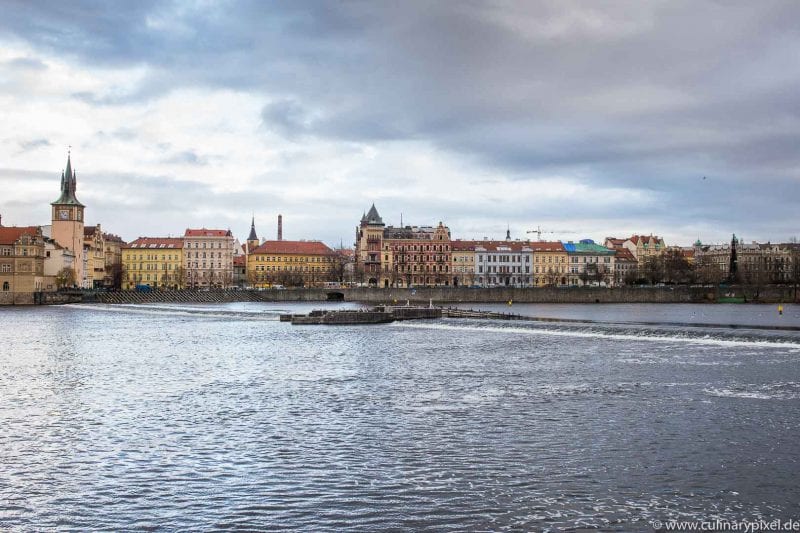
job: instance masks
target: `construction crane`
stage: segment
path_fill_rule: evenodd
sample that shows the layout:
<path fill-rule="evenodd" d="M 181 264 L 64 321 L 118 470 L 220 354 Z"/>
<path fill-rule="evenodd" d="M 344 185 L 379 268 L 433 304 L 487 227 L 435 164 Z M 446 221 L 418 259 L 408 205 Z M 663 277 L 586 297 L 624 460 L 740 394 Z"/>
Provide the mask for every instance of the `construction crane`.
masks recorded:
<path fill-rule="evenodd" d="M 537 234 L 537 240 L 541 240 L 541 234 L 570 234 L 577 233 L 576 231 L 566 230 L 557 230 L 553 231 L 549 230 L 542 230 L 538 224 L 535 230 L 529 230 L 525 233 L 530 234 Z"/>

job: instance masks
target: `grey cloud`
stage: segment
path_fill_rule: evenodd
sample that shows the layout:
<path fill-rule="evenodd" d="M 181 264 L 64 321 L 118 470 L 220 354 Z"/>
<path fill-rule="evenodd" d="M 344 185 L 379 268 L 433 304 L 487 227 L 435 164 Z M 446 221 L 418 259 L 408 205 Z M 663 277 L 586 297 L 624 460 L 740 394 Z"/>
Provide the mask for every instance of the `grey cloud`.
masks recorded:
<path fill-rule="evenodd" d="M 28 152 L 40 148 L 50 146 L 52 145 L 48 139 L 42 138 L 34 139 L 22 141 L 19 141 L 20 153 Z"/>
<path fill-rule="evenodd" d="M 195 151 L 191 150 L 183 151 L 171 155 L 163 159 L 162 161 L 169 164 L 182 164 L 194 166 L 204 166 L 208 164 L 208 158 L 205 156 L 198 155 Z"/>
<path fill-rule="evenodd" d="M 800 201 L 798 141 L 800 137 L 800 29 L 800 5 L 793 2 L 698 2 L 685 0 L 665 3 L 583 2 L 338 3 L 334 4 L 238 2 L 226 7 L 176 2 L 101 3 L 15 3 L 0 23 L 0 35 L 24 39 L 35 47 L 97 66 L 149 66 L 148 74 L 138 86 L 100 94 L 78 93 L 74 97 L 97 106 L 150 100 L 179 87 L 223 87 L 260 94 L 266 103 L 260 115 L 264 129 L 285 137 L 371 143 L 414 140 L 427 142 L 449 155 L 518 181 L 545 175 L 567 176 L 594 186 L 648 191 L 660 195 L 659 219 L 665 225 L 682 223 L 686 216 L 706 217 L 720 224 L 753 223 Z M 573 217 L 587 211 L 602 217 L 591 206 L 555 205 L 547 215 Z M 466 198 L 456 207 L 464 212 L 477 208 Z M 704 175 L 713 177 L 714 186 L 694 183 Z M 631 217 L 644 211 L 630 204 Z"/>

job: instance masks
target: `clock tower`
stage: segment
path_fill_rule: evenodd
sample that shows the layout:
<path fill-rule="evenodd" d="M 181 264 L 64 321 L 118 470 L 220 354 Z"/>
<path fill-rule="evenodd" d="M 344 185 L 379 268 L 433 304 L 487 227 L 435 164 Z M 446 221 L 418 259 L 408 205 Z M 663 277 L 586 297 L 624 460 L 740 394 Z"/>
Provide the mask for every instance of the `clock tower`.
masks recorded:
<path fill-rule="evenodd" d="M 56 201 L 52 202 L 52 238 L 60 245 L 70 250 L 75 256 L 74 268 L 78 285 L 82 285 L 84 274 L 84 253 L 83 249 L 84 237 L 84 210 L 85 206 L 78 201 L 75 195 L 76 185 L 76 175 L 71 166 L 70 154 L 68 154 L 66 169 L 62 174 L 61 183 L 61 195 Z"/>

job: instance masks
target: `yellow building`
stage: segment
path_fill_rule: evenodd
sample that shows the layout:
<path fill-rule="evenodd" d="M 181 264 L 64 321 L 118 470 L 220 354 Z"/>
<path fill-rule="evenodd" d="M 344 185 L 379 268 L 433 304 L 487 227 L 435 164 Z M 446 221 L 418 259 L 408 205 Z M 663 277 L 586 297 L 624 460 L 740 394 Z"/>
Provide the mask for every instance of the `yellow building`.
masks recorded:
<path fill-rule="evenodd" d="M 84 274 L 85 278 L 81 286 L 88 288 L 98 288 L 103 286 L 105 278 L 105 245 L 103 235 L 100 224 L 93 226 L 85 226 L 83 230 L 84 234 L 84 259 L 85 263 Z"/>
<path fill-rule="evenodd" d="M 475 272 L 475 254 L 476 241 L 469 241 L 455 240 L 451 242 L 452 254 L 451 263 L 452 261 L 451 270 L 453 277 L 453 286 L 471 286 L 476 283 Z"/>
<path fill-rule="evenodd" d="M 276 285 L 289 286 L 316 286 L 341 279 L 341 262 L 338 255 L 324 243 L 317 241 L 266 241 L 247 255 L 247 280 L 251 286 L 260 288 L 271 287 Z"/>
<path fill-rule="evenodd" d="M 546 286 L 556 286 L 567 285 L 568 281 L 568 254 L 561 242 L 532 242 L 530 245 L 533 251 L 533 277 L 534 285 L 539 287 Z"/>
<path fill-rule="evenodd" d="M 122 246 L 122 288 L 126 290 L 134 289 L 138 285 L 145 285 L 153 288 L 166 289 L 179 289 L 184 288 L 186 281 L 183 248 L 184 238 L 162 238 L 140 237 L 129 244 Z"/>

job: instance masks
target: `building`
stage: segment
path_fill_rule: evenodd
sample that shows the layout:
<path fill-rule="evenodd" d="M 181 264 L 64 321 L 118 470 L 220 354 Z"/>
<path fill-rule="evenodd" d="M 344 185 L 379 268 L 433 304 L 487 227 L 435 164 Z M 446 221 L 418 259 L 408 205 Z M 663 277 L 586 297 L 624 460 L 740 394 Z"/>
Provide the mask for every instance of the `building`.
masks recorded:
<path fill-rule="evenodd" d="M 279 286 L 320 286 L 327 282 L 339 280 L 337 269 L 342 263 L 335 252 L 321 241 L 304 241 L 276 240 L 266 241 L 250 252 L 247 258 L 247 281 L 252 287 L 263 288 Z"/>
<path fill-rule="evenodd" d="M 472 286 L 477 284 L 477 279 L 475 273 L 475 254 L 476 241 L 465 241 L 457 239 L 451 242 L 452 258 L 451 270 L 453 277 L 453 286 Z"/>
<path fill-rule="evenodd" d="M 184 263 L 184 239 L 179 238 L 140 237 L 128 244 L 121 246 L 122 260 L 122 289 L 127 290 L 134 289 L 138 286 L 146 286 L 156 289 L 183 289 L 186 285 L 186 269 Z"/>
<path fill-rule="evenodd" d="M 72 252 L 75 257 L 74 264 L 76 280 L 81 284 L 88 278 L 84 271 L 86 264 L 84 253 L 84 212 L 85 206 L 78 201 L 75 195 L 76 189 L 76 174 L 71 165 L 71 158 L 69 154 L 66 169 L 62 174 L 61 183 L 61 195 L 57 200 L 51 203 L 52 209 L 52 218 L 51 237 L 61 246 Z"/>
<path fill-rule="evenodd" d="M 247 256 L 244 254 L 236 254 L 233 260 L 234 278 L 233 282 L 236 287 L 245 287 L 247 284 Z"/>
<path fill-rule="evenodd" d="M 699 281 L 703 283 L 718 283 L 726 280 L 751 284 L 777 284 L 796 283 L 798 279 L 798 269 L 800 269 L 800 245 L 793 243 L 745 243 L 734 235 L 730 243 L 722 244 L 703 244 L 698 240 L 694 246 L 694 267 Z M 732 275 L 731 264 L 736 264 L 736 270 Z M 735 260 L 732 256 L 735 248 Z"/>
<path fill-rule="evenodd" d="M 211 229 L 201 228 L 203 229 L 186 229 L 184 236 L 184 267 L 186 271 L 186 282 L 188 288 L 224 288 L 232 285 L 234 277 L 233 260 L 235 243 L 234 238 L 230 230 Z"/>
<path fill-rule="evenodd" d="M 90 226 L 84 227 L 84 260 L 85 264 L 84 273 L 84 278 L 81 286 L 85 288 L 100 288 L 105 286 L 106 271 L 105 262 L 105 245 L 103 233 L 99 223 L 95 226 Z"/>
<path fill-rule="evenodd" d="M 530 287 L 533 283 L 533 249 L 528 241 L 479 241 L 475 243 L 475 274 L 476 284 L 482 287 Z"/>
<path fill-rule="evenodd" d="M 656 256 L 660 256 L 666 248 L 664 239 L 652 234 L 648 236 L 642 235 L 634 235 L 623 241 L 622 246 L 630 251 L 632 255 L 636 258 L 639 268 L 642 269 L 650 258 Z M 609 247 L 608 245 L 609 241 L 617 241 L 613 238 L 606 238 L 606 247 L 611 248 L 617 248 L 617 246 Z"/>
<path fill-rule="evenodd" d="M 73 252 L 58 244 L 55 240 L 45 237 L 45 250 L 44 273 L 47 283 L 46 290 L 53 290 L 61 288 L 77 286 L 77 281 L 74 277 L 75 267 L 74 268 L 75 256 Z"/>
<path fill-rule="evenodd" d="M 360 284 L 387 287 L 438 286 L 449 286 L 451 282 L 451 273 L 452 253 L 450 239 L 450 230 L 441 222 L 436 226 L 385 226 L 373 203 L 368 212 L 363 215 L 359 225 L 356 229 L 355 276 Z"/>
<path fill-rule="evenodd" d="M 560 242 L 552 242 L 540 241 L 531 243 L 531 247 L 533 251 L 533 282 L 536 287 L 549 286 L 566 286 L 568 283 L 568 274 L 569 270 L 568 255 L 562 243 Z"/>
<path fill-rule="evenodd" d="M 589 239 L 576 243 L 570 242 L 562 244 L 568 255 L 569 263 L 568 281 L 569 285 L 580 286 L 592 285 L 599 286 L 612 286 L 614 282 L 614 259 L 615 251 L 604 246 L 598 245 Z"/>
<path fill-rule="evenodd" d="M 614 262 L 614 285 L 619 286 L 631 284 L 635 283 L 638 278 L 638 262 L 630 251 L 625 247 L 615 249 Z"/>
<path fill-rule="evenodd" d="M 45 242 L 41 227 L 36 226 L 14 227 L 0 227 L 0 303 L 7 304 L 33 304 L 33 292 L 43 291 L 54 284 L 52 280 L 48 281 L 45 277 L 44 267 L 45 257 Z"/>
<path fill-rule="evenodd" d="M 126 243 L 118 235 L 107 233 L 103 233 L 104 256 L 105 272 L 103 285 L 107 288 L 119 289 L 122 285 L 122 248 Z"/>

